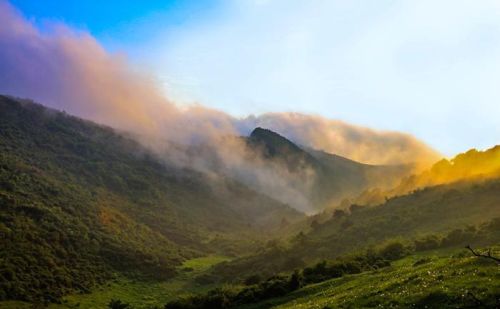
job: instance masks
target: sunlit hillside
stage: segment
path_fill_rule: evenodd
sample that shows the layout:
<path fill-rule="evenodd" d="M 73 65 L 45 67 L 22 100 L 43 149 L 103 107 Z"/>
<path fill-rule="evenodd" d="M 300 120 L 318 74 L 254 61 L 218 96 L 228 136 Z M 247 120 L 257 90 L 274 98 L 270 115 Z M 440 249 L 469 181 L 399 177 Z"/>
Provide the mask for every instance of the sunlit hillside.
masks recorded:
<path fill-rule="evenodd" d="M 500 146 L 496 146 L 489 149 L 482 151 L 473 149 L 460 154 L 449 160 L 443 159 L 433 165 L 429 169 L 422 172 L 403 179 L 400 184 L 389 190 L 385 190 L 378 187 L 373 188 L 364 192 L 356 197 L 352 198 L 352 202 L 364 205 L 373 205 L 383 203 L 386 198 L 404 194 L 427 187 L 456 182 L 494 179 L 500 177 Z"/>

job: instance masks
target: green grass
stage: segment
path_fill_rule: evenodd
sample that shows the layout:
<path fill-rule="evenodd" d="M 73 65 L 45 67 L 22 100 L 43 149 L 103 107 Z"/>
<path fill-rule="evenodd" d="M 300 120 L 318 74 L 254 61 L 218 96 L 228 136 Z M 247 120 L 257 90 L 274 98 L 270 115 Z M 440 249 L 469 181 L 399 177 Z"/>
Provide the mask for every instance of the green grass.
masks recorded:
<path fill-rule="evenodd" d="M 495 295 L 500 298 L 500 266 L 489 260 L 480 259 L 473 257 L 467 252 L 461 250 L 452 252 L 448 251 L 439 251 L 413 255 L 393 263 L 392 267 L 357 275 L 350 275 L 313 285 L 308 286 L 281 298 L 276 298 L 262 303 L 251 305 L 245 308 L 365 308 L 369 307 L 390 308 L 422 308 L 426 306 L 430 308 L 461 308 L 460 304 L 474 306 L 474 301 L 470 293 L 484 302 L 494 301 Z"/>
<path fill-rule="evenodd" d="M 469 292 L 485 303 L 494 301 L 495 295 L 500 298 L 500 266 L 492 261 L 471 256 L 469 252 L 464 250 L 440 250 L 415 254 L 395 262 L 390 267 L 356 275 L 350 275 L 316 284 L 309 285 L 286 296 L 247 306 L 246 309 L 267 308 L 411 308 L 461 308 L 465 306 L 474 307 L 474 301 Z M 75 308 L 105 308 L 111 299 L 118 299 L 131 304 L 135 309 L 161 307 L 168 301 L 188 293 L 202 293 L 213 287 L 197 285 L 193 279 L 204 273 L 213 265 L 228 259 L 220 256 L 208 256 L 189 260 L 179 267 L 180 275 L 174 279 L 166 282 L 145 282 L 133 281 L 120 278 L 108 285 L 95 290 L 88 294 L 66 296 L 62 305 L 51 304 L 48 309 Z M 0 302 L 0 309 L 25 309 L 32 308 L 29 304 L 18 302 Z M 500 254 L 500 247 L 495 247 L 494 255 Z"/>
<path fill-rule="evenodd" d="M 212 255 L 210 256 L 209 256 L 198 258 L 188 260 L 183 263 L 182 268 L 191 268 L 193 269 L 192 274 L 199 274 L 205 271 L 214 265 L 230 259 L 222 256 Z"/>
<path fill-rule="evenodd" d="M 161 282 L 155 281 L 148 282 L 144 281 L 136 281 L 120 277 L 111 282 L 92 291 L 88 294 L 83 294 L 71 295 L 64 297 L 62 304 L 52 304 L 47 308 L 51 309 L 74 308 L 84 309 L 99 308 L 105 308 L 111 299 L 119 299 L 132 305 L 134 309 L 151 308 L 157 306 L 161 308 L 169 301 L 184 294 L 203 292 L 213 287 L 211 286 L 200 286 L 193 280 L 198 276 L 202 274 L 213 265 L 228 260 L 228 258 L 221 256 L 208 256 L 185 261 L 178 269 L 180 274 L 171 280 Z M 31 304 L 20 302 L 0 302 L 0 309 L 22 309 L 33 308 Z"/>

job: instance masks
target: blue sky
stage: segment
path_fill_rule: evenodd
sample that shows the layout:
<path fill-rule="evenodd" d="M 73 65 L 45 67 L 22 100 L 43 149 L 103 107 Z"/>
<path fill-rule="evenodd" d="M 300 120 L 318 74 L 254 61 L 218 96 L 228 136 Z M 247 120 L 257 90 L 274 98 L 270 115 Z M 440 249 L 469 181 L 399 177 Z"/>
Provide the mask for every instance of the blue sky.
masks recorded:
<path fill-rule="evenodd" d="M 317 114 L 375 128 L 410 132 L 448 156 L 472 147 L 485 148 L 500 143 L 500 4 L 495 1 L 306 1 L 292 0 L 190 1 L 127 1 L 125 6 L 124 1 L 10 1 L 26 16 L 43 29 L 45 22 L 63 22 L 71 27 L 88 31 L 110 51 L 126 54 L 133 63 L 152 72 L 161 83 L 166 93 L 180 102 L 196 102 L 223 110 L 237 116 L 274 111 L 296 111 Z"/>
<path fill-rule="evenodd" d="M 48 21 L 57 21 L 62 22 L 74 27 L 87 30 L 97 37 L 104 35 L 109 32 L 134 23 L 138 21 L 143 21 L 154 16 L 159 13 L 168 16 L 168 24 L 172 24 L 181 23 L 192 16 L 210 9 L 212 7 L 217 6 L 217 1 L 198 1 L 190 0 L 186 1 L 176 0 L 164 1 L 166 0 L 157 0 L 139 1 L 135 0 L 127 1 L 125 5 L 123 1 L 108 1 L 88 0 L 84 1 L 72 0 L 68 0 L 63 2 L 56 0 L 33 1 L 19 0 L 13 0 L 9 1 L 26 15 L 38 19 L 39 22 Z"/>

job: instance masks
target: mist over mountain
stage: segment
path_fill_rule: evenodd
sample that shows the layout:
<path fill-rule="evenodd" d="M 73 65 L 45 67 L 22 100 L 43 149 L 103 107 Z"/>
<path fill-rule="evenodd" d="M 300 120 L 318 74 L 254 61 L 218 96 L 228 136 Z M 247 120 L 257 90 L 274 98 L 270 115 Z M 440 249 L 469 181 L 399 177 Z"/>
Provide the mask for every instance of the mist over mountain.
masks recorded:
<path fill-rule="evenodd" d="M 200 168 L 191 169 L 174 164 L 120 132 L 28 101 L 0 96 L 0 232 L 4 240 L 0 252 L 0 300 L 57 303 L 70 294 L 93 295 L 94 291 L 115 279 L 121 289 L 129 279 L 141 285 L 190 279 L 199 286 L 240 282 L 285 273 L 323 259 L 331 259 L 400 237 L 414 241 L 416 248 L 451 248 L 469 243 L 490 246 L 498 241 L 496 217 L 500 216 L 498 188 L 498 147 L 484 152 L 470 151 L 450 161 L 440 161 L 425 175 L 442 175 L 441 179 L 460 179 L 458 183 L 434 186 L 405 195 L 386 199 L 383 204 L 373 207 L 352 205 L 346 209 L 326 210 L 314 216 L 306 217 L 277 199 L 283 198 L 274 191 L 257 186 L 248 179 L 235 177 L 215 161 L 202 172 Z M 223 137 L 245 150 L 245 155 L 233 163 L 249 162 L 246 168 L 258 167 L 267 171 L 271 181 L 286 175 L 286 187 L 301 193 L 309 205 L 326 205 L 342 197 L 384 182 L 388 185 L 412 170 L 407 166 L 376 166 L 363 164 L 338 156 L 298 145 L 269 129 L 257 128 L 247 137 Z M 407 253 L 390 254 L 378 249 L 358 268 L 341 268 L 343 273 L 367 271 L 373 267 L 381 267 Z M 182 265 L 212 255 L 221 255 L 232 261 L 215 264 L 189 279 L 181 279 L 190 268 Z M 208 155 L 214 147 L 203 148 L 178 148 L 191 160 L 200 155 Z M 322 278 L 339 276 L 337 271 Z M 259 285 L 259 289 L 268 289 L 267 285 Z M 428 238 L 418 240 L 424 233 Z M 302 273 L 311 274 L 305 267 Z M 272 296 L 258 296 L 257 300 Z"/>
<path fill-rule="evenodd" d="M 202 143 L 215 145 L 226 155 L 236 149 L 225 150 L 219 137 L 227 135 L 248 135 L 256 127 L 261 126 L 283 134 L 296 143 L 343 156 L 360 162 L 373 164 L 432 163 L 441 157 L 435 151 L 411 135 L 398 132 L 379 131 L 318 116 L 295 113 L 270 113 L 239 118 L 199 105 L 178 105 L 163 94 L 154 78 L 139 68 L 132 66 L 123 55 L 109 53 L 88 32 L 71 30 L 63 25 L 56 25 L 42 33 L 9 4 L 3 0 L 0 4 L 0 19 L 4 22 L 0 32 L 0 79 L 0 93 L 31 99 L 56 109 L 131 133 L 145 146 L 155 149 L 165 149 L 165 141 L 183 144 Z"/>
<path fill-rule="evenodd" d="M 377 186 L 383 188 L 389 188 L 398 183 L 402 177 L 407 176 L 413 171 L 413 167 L 408 165 L 377 166 L 364 164 L 350 160 L 346 158 L 307 147 L 301 147 L 293 143 L 284 137 L 270 130 L 259 127 L 252 131 L 248 139 L 250 147 L 258 149 L 261 155 L 274 165 L 286 170 L 290 173 L 289 177 L 295 181 L 290 184 L 304 195 L 309 202 L 310 209 L 316 211 L 335 206 L 345 199 L 353 197 L 365 190 Z"/>
<path fill-rule="evenodd" d="M 416 189 L 409 193 L 384 198 L 382 202 L 372 205 L 348 204 L 347 208 L 330 210 L 310 217 L 297 224 L 289 226 L 285 235 L 289 236 L 262 253 L 246 256 L 215 268 L 210 276 L 210 280 L 225 282 L 238 281 L 230 274 L 235 273 L 241 274 L 239 280 L 256 273 L 263 277 L 269 277 L 281 272 L 291 271 L 295 268 L 356 253 L 363 249 L 374 250 L 378 245 L 392 242 L 404 242 L 412 250 L 423 251 L 444 248 L 455 248 L 473 244 L 478 246 L 497 244 L 500 239 L 500 176 L 492 177 L 467 179 L 457 182 Z"/>
<path fill-rule="evenodd" d="M 463 181 L 481 180 L 494 179 L 500 177 L 500 146 L 497 145 L 489 149 L 482 151 L 471 149 L 466 152 L 457 155 L 449 160 L 443 159 L 435 163 L 428 169 L 410 176 L 404 177 L 398 185 L 386 190 L 375 186 L 353 199 L 352 201 L 364 205 L 374 205 L 384 202 L 387 197 L 402 195 L 412 191 L 421 189 L 427 187 Z"/>
<path fill-rule="evenodd" d="M 53 301 L 68 291 L 86 291 L 96 284 L 112 278 L 113 272 L 165 279 L 175 275 L 175 267 L 188 258 L 216 252 L 228 255 L 252 249 L 251 238 L 256 242 L 266 238 L 264 233 L 278 227 L 282 221 L 293 222 L 303 217 L 300 213 L 231 179 L 213 178 L 194 170 L 183 169 L 170 165 L 130 138 L 119 134 L 114 130 L 33 103 L 0 96 L 0 232 L 2 236 L 0 271 L 2 278 L 10 278 L 10 283 L 0 279 L 1 296 L 11 299 L 31 300 L 43 296 Z M 237 238 L 245 239 L 245 246 L 236 246 Z"/>
<path fill-rule="evenodd" d="M 305 176 L 302 186 L 295 185 L 294 176 L 287 170 L 272 168 L 260 160 L 245 143 L 226 137 L 230 136 L 249 135 L 254 128 L 261 126 L 278 132 L 299 145 L 337 154 L 363 163 L 391 165 L 406 164 L 416 167 L 428 166 L 440 157 L 435 151 L 409 134 L 375 130 L 317 116 L 294 113 L 268 113 L 261 115 L 238 118 L 217 110 L 198 105 L 180 105 L 166 97 L 159 89 L 158 83 L 146 72 L 132 65 L 122 56 L 108 53 L 88 32 L 77 32 L 60 24 L 43 33 L 5 1 L 0 3 L 0 18 L 5 22 L 0 31 L 0 72 L 0 93 L 32 99 L 45 105 L 120 130 L 154 152 L 164 160 L 181 168 L 195 169 L 203 173 L 212 173 L 216 161 L 216 169 L 257 189 L 264 188 L 282 202 L 302 211 L 312 212 L 322 208 L 329 198 L 321 196 L 313 204 L 309 201 L 314 175 Z M 186 156 L 184 148 L 204 149 L 204 154 Z M 333 191 L 351 191 L 334 187 Z"/>
<path fill-rule="evenodd" d="M 486 90 L 496 84 L 495 75 L 457 74 L 456 63 L 469 65 L 461 57 L 478 53 L 464 47 L 460 36 L 447 34 L 445 22 L 429 25 L 438 16 L 434 2 L 408 6 L 398 2 L 370 7 L 334 0 L 327 7 L 313 2 L 287 3 L 276 17 L 268 14 L 268 1 L 245 1 L 225 11 L 226 2 L 115 2 L 16 1 L 27 17 L 5 0 L 0 0 L 0 309 L 79 309 L 384 308 L 500 308 L 500 145 L 484 150 L 471 149 L 448 159 L 418 138 L 425 138 L 441 150 L 449 151 L 454 138 L 484 131 L 475 148 L 496 137 L 491 122 L 474 123 L 476 119 L 493 115 L 494 108 L 479 111 L 477 106 L 494 106 L 494 96 L 472 87 L 444 96 L 444 71 L 449 70 L 460 79 L 480 80 Z M 242 28 L 228 29 L 227 37 L 204 37 L 185 45 L 196 47 L 148 69 L 149 58 L 128 60 L 116 41 L 117 31 L 108 25 L 113 18 L 133 25 L 119 40 L 132 40 L 145 56 L 160 52 L 146 42 L 152 37 L 138 25 L 159 18 L 176 27 L 178 36 L 158 43 L 162 46 L 196 37 L 189 33 L 219 33 L 186 27 L 194 20 L 199 21 L 199 10 L 208 10 L 205 17 L 225 29 L 223 19 L 245 15 L 232 11 L 237 8 L 250 9 L 251 17 Z M 228 63 L 215 62 L 207 84 L 226 85 L 227 92 L 208 89 L 223 101 L 216 110 L 198 103 L 176 102 L 179 92 L 164 93 L 182 82 L 196 90 L 196 76 L 205 65 L 185 69 L 194 76 L 174 77 L 176 69 L 153 76 L 159 66 L 174 62 L 174 67 L 197 63 L 185 57 L 213 53 Z M 429 71 L 424 66 L 437 47 L 403 32 L 404 42 L 390 40 L 394 16 L 402 8 L 423 10 L 410 19 L 412 29 L 439 29 L 439 43 L 462 53 L 438 55 Z M 491 21 L 499 20 L 480 11 L 457 10 L 453 3 L 445 14 L 456 14 L 455 26 L 465 14 L 475 23 L 459 28 L 481 53 L 481 65 L 487 63 L 493 46 Z M 346 25 L 340 31 L 326 27 L 314 17 L 322 7 L 332 9 L 323 16 Z M 93 27 L 78 31 L 67 17 L 71 15 L 102 25 L 99 35 Z M 337 116 L 391 128 L 401 128 L 415 134 L 370 128 L 335 119 Z M 224 100 L 243 90 L 257 94 L 250 101 Z M 243 65 L 230 67 L 241 74 L 230 81 L 224 71 L 235 59 Z M 380 34 L 375 41 L 358 37 L 368 30 Z M 232 116 L 238 107 L 261 114 Z M 263 67 L 248 65 L 254 57 L 265 59 Z M 271 20 L 278 32 L 268 30 L 262 21 Z M 151 32 L 171 33 L 152 23 Z M 448 96 L 449 106 L 431 106 Z M 28 9 L 56 15 L 56 21 Z M 226 46 L 235 40 L 253 45 Z M 239 35 L 253 30 L 250 41 Z M 262 44 L 271 37 L 281 44 Z M 324 49 L 322 35 L 332 40 Z M 419 88 L 430 75 L 429 88 Z M 328 72 L 334 63 L 339 66 L 333 75 Z M 465 109 L 462 101 L 479 105 Z M 295 111 L 316 111 L 322 114 L 304 114 Z M 319 103 L 325 104 L 322 109 L 308 108 Z M 470 145 L 470 135 L 459 145 Z M 453 78 L 448 86 L 463 83 Z M 450 124 L 443 132 L 432 130 Z M 273 33 L 291 34 L 273 38 Z M 265 93 L 283 93 L 280 98 Z M 419 16 L 431 16 L 424 23 Z M 435 143 L 448 134 L 450 139 Z M 384 27 L 372 30 L 381 21 Z"/>

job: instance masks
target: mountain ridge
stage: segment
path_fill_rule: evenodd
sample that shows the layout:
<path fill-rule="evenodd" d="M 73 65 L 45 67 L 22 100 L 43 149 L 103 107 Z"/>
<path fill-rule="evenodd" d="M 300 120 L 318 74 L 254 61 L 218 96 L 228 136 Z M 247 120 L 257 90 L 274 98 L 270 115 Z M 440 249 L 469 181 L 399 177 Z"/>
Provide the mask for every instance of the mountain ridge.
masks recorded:
<path fill-rule="evenodd" d="M 313 174 L 313 181 L 309 188 L 302 189 L 312 202 L 312 208 L 316 211 L 320 211 L 326 208 L 336 207 L 342 200 L 354 197 L 375 185 L 384 188 L 389 188 L 398 183 L 401 178 L 409 176 L 412 169 L 411 165 L 371 165 L 357 162 L 348 158 L 318 150 L 298 145 L 278 133 L 268 129 L 258 127 L 252 131 L 246 142 L 253 148 L 259 150 L 264 158 L 282 165 L 292 173 L 300 184 L 300 178 Z"/>
<path fill-rule="evenodd" d="M 219 179 L 217 183 L 198 172 L 167 165 L 135 141 L 108 128 L 26 101 L 0 96 L 0 229 L 5 241 L 0 249 L 0 284 L 0 298 L 55 301 L 68 292 L 85 292 L 95 285 L 110 279 L 116 272 L 139 278 L 169 278 L 176 275 L 175 267 L 188 258 L 217 252 L 230 255 L 253 249 L 259 242 L 259 237 L 265 239 L 265 232 L 280 224 L 282 219 L 293 222 L 302 216 L 298 212 L 231 179 Z M 225 189 L 215 191 L 214 184 Z M 244 243 L 237 239 L 247 239 Z"/>

